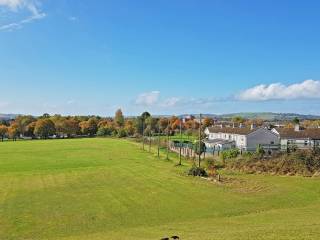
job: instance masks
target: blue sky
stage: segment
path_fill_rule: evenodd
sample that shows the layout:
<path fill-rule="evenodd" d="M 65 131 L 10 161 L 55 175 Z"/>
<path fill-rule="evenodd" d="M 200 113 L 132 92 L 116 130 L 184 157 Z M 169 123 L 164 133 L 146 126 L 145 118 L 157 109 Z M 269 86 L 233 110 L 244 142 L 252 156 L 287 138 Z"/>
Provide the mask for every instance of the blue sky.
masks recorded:
<path fill-rule="evenodd" d="M 119 106 L 127 115 L 140 114 L 144 109 L 156 114 L 249 112 L 256 111 L 291 112 L 311 114 L 320 114 L 320 30 L 319 1 L 294 1 L 200 0 L 164 0 L 158 1 L 86 0 L 0 0 L 0 113 L 40 114 L 44 113 L 112 115 Z"/>

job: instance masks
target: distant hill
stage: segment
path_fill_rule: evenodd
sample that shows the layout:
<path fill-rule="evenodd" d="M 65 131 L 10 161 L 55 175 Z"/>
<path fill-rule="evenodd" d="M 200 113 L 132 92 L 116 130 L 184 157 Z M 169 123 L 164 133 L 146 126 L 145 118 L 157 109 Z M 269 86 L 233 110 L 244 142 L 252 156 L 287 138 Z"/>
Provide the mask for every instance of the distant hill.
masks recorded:
<path fill-rule="evenodd" d="M 262 112 L 257 112 L 247 113 L 243 112 L 245 113 L 237 113 L 220 115 L 220 117 L 227 118 L 229 118 L 235 116 L 240 116 L 249 119 L 255 119 L 257 118 L 265 120 L 291 120 L 297 117 L 299 119 L 320 119 L 320 116 L 312 115 L 307 115 L 292 113 L 282 113 Z"/>
<path fill-rule="evenodd" d="M 19 115 L 17 114 L 0 114 L 0 120 L 7 120 L 14 119 Z"/>
<path fill-rule="evenodd" d="M 307 115 L 292 113 L 282 113 L 262 112 L 240 112 L 240 113 L 220 114 L 202 114 L 203 117 L 218 118 L 231 118 L 235 116 L 240 116 L 247 119 L 255 119 L 259 118 L 260 119 L 272 121 L 275 120 L 291 120 L 295 118 L 296 117 L 302 120 L 305 119 L 320 119 L 320 116 L 314 115 Z M 180 117 L 184 117 L 192 115 L 198 118 L 199 114 L 185 114 L 178 116 Z"/>

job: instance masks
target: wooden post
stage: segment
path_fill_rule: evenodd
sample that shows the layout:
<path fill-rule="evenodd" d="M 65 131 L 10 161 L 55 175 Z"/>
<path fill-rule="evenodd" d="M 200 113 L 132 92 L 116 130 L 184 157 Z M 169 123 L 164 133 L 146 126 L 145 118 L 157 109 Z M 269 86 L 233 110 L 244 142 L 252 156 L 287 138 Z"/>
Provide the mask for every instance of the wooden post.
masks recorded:
<path fill-rule="evenodd" d="M 200 114 L 200 118 L 199 121 L 200 119 L 199 126 L 199 148 L 198 161 L 199 169 L 201 166 L 201 135 L 202 119 L 202 114 Z"/>
<path fill-rule="evenodd" d="M 214 144 L 213 151 L 213 157 L 214 159 L 215 150 L 215 146 Z"/>
<path fill-rule="evenodd" d="M 183 164 L 182 163 L 182 151 L 181 153 L 182 149 L 182 121 L 180 118 L 180 137 L 179 152 L 179 165 Z"/>
<path fill-rule="evenodd" d="M 158 153 L 158 158 L 160 158 L 160 129 L 158 132 L 158 150 L 157 155 Z"/>
<path fill-rule="evenodd" d="M 143 120 L 142 125 L 142 135 L 143 147 L 143 151 L 144 149 L 144 120 L 142 117 L 142 122 Z"/>
<path fill-rule="evenodd" d="M 166 159 L 169 160 L 169 146 L 170 148 L 169 143 L 170 139 L 169 134 L 169 128 L 167 131 L 167 152 Z"/>

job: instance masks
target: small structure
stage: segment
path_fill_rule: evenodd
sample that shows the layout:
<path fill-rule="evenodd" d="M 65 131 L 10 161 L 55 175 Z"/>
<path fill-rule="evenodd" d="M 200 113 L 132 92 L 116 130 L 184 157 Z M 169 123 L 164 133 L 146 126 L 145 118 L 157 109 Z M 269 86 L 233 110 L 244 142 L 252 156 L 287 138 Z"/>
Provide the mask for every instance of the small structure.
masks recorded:
<path fill-rule="evenodd" d="M 227 140 L 221 139 L 205 139 L 204 142 L 206 146 L 206 147 L 209 151 L 206 152 L 211 152 L 216 150 L 220 150 L 222 151 L 228 149 L 235 148 L 235 143 L 236 142 Z"/>
<path fill-rule="evenodd" d="M 255 151 L 259 145 L 266 150 L 271 151 L 279 150 L 280 145 L 280 141 L 279 134 L 267 128 L 262 127 L 256 129 L 254 125 L 247 127 L 241 125 L 238 127 L 226 127 L 220 126 L 210 127 L 205 130 L 205 134 L 207 135 L 207 140 L 205 141 L 207 148 L 218 147 L 220 146 L 224 149 L 237 148 L 244 151 Z"/>
<path fill-rule="evenodd" d="M 318 128 L 305 128 L 307 129 L 301 128 L 298 124 L 293 128 L 279 128 L 272 130 L 275 132 L 279 134 L 281 139 L 281 150 L 285 151 L 291 147 L 295 147 L 299 149 L 311 149 L 316 147 L 320 147 L 320 129 Z"/>

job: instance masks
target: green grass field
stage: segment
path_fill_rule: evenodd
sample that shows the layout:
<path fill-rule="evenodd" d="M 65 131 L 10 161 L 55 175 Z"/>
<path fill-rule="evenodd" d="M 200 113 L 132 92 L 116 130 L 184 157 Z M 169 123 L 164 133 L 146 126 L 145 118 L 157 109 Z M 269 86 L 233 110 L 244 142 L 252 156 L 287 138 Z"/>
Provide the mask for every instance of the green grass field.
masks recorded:
<path fill-rule="evenodd" d="M 41 239 L 82 240 L 119 239 L 123 240 L 140 239 L 159 239 L 166 236 L 178 235 L 183 239 L 205 239 L 320 239 L 320 179 L 313 178 L 228 174 L 223 176 L 229 178 L 228 183 L 220 185 L 198 178 L 188 177 L 183 174 L 188 166 L 174 167 L 174 162 L 156 158 L 153 154 L 145 152 L 135 143 L 124 140 L 104 139 L 77 139 L 71 140 L 29 141 L 0 143 L 0 240 Z"/>

